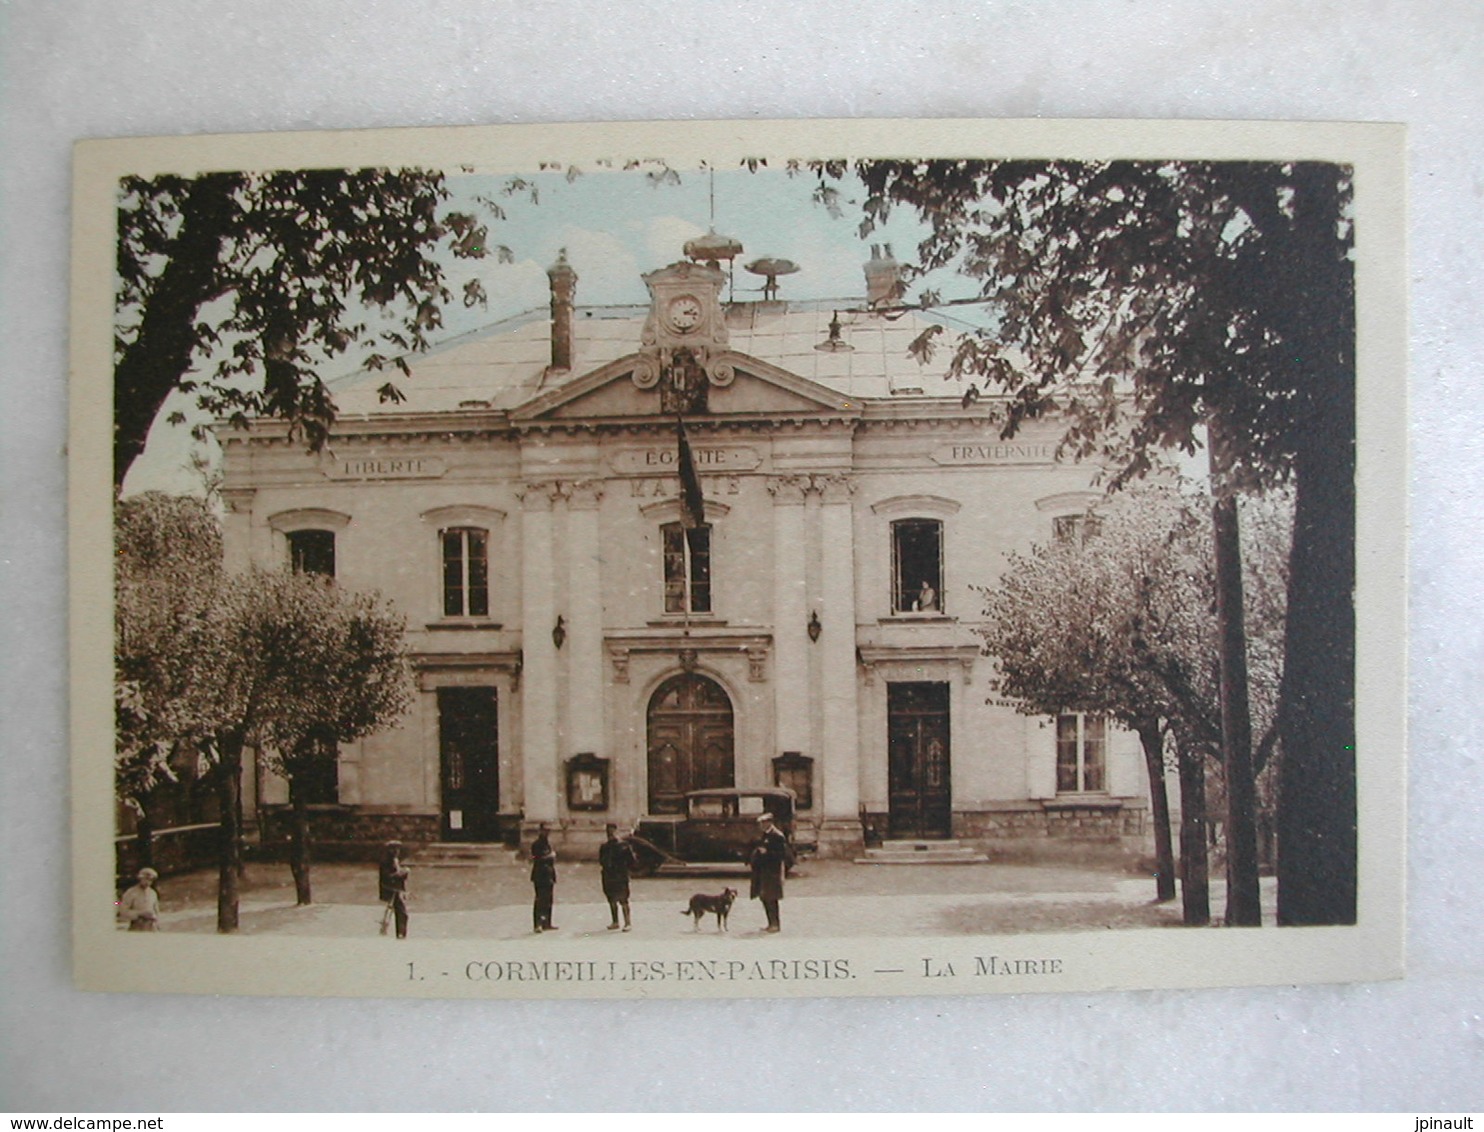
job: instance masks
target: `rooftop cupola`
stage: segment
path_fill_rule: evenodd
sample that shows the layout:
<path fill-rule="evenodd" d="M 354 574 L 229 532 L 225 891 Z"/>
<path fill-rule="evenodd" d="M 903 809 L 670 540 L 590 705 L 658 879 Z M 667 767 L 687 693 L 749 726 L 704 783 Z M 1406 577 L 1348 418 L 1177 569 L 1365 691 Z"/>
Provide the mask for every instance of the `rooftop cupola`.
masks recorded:
<path fill-rule="evenodd" d="M 550 283 L 551 323 L 551 371 L 570 372 L 573 361 L 573 325 L 575 292 L 578 275 L 568 262 L 564 247 L 559 253 L 558 260 L 547 272 Z"/>

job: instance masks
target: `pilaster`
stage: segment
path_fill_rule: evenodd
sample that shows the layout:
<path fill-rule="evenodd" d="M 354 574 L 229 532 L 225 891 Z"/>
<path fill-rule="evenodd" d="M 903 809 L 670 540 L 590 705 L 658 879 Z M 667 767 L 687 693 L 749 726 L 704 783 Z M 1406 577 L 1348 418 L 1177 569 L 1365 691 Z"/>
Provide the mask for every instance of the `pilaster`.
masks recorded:
<path fill-rule="evenodd" d="M 567 637 L 568 691 L 566 708 L 572 749 L 567 755 L 585 751 L 605 755 L 602 581 L 599 510 L 603 492 L 601 481 L 578 481 L 567 485 Z"/>
<path fill-rule="evenodd" d="M 517 492 L 522 504 L 522 628 L 521 751 L 524 786 L 523 806 L 527 820 L 555 820 L 557 815 L 558 782 L 557 763 L 557 655 L 552 633 L 556 621 L 552 507 L 561 494 L 552 482 L 525 483 Z"/>
<path fill-rule="evenodd" d="M 824 811 L 826 822 L 857 822 L 859 803 L 859 730 L 856 656 L 854 551 L 851 497 L 854 482 L 843 474 L 813 476 L 815 488 L 821 492 L 821 633 L 817 645 L 822 649 L 821 670 L 823 729 L 822 771 Z"/>
<path fill-rule="evenodd" d="M 767 481 L 774 505 L 774 540 L 773 601 L 775 666 L 774 677 L 777 750 L 770 754 L 790 750 L 808 753 L 810 735 L 808 701 L 809 673 L 807 627 L 808 617 L 807 602 L 805 498 L 810 486 L 807 476 L 778 476 Z"/>

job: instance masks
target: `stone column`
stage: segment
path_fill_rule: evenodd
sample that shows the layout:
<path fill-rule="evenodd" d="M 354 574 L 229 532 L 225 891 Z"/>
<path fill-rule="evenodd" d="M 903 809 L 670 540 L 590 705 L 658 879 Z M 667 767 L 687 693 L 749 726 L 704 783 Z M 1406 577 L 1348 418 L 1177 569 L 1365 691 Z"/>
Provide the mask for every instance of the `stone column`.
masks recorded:
<path fill-rule="evenodd" d="M 603 616 L 599 505 L 604 491 L 600 481 L 581 481 L 569 486 L 567 522 L 567 562 L 568 578 L 566 662 L 568 671 L 566 712 L 572 749 L 565 756 L 584 751 L 607 756 L 604 725 Z"/>
<path fill-rule="evenodd" d="M 776 731 L 776 749 L 768 753 L 769 760 L 786 749 L 811 755 L 808 700 L 809 676 L 806 558 L 807 548 L 804 504 L 808 477 L 782 476 L 769 479 L 768 486 L 774 503 L 773 630 L 775 664 L 773 672 Z"/>
<path fill-rule="evenodd" d="M 552 483 L 527 483 L 518 491 L 522 504 L 522 606 L 521 751 L 524 787 L 523 806 L 527 822 L 554 821 L 557 816 L 557 656 L 551 633 L 556 620 L 554 585 L 552 506 L 557 494 Z"/>
<path fill-rule="evenodd" d="M 822 760 L 823 797 L 826 828 L 821 833 L 822 841 L 829 836 L 829 826 L 834 826 L 836 839 L 859 841 L 859 728 L 857 691 L 853 514 L 850 498 L 854 483 L 845 475 L 815 476 L 815 484 L 824 494 L 820 520 L 822 633 L 816 647 L 821 648 L 821 687 L 824 729 Z"/>

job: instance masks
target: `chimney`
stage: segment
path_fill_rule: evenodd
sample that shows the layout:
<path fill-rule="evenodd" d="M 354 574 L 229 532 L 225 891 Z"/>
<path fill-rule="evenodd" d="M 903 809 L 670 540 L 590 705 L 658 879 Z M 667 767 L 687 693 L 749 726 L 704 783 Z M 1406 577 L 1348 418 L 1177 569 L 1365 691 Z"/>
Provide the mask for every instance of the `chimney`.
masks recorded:
<path fill-rule="evenodd" d="M 575 288 L 579 277 L 568 262 L 564 247 L 559 253 L 558 260 L 547 272 L 550 281 L 551 303 L 551 370 L 564 372 L 571 371 L 573 358 L 573 321 Z"/>
<path fill-rule="evenodd" d="M 867 306 L 872 308 L 890 304 L 899 300 L 902 292 L 899 263 L 893 258 L 890 244 L 880 245 L 872 244 L 871 258 L 864 266 L 867 291 Z"/>

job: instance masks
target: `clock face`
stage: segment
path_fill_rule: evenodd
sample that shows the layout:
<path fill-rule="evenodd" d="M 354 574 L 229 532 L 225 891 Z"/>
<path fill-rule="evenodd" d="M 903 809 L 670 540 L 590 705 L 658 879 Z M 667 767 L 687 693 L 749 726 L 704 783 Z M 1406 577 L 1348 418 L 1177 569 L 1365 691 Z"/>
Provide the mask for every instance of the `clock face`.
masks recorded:
<path fill-rule="evenodd" d="M 681 332 L 690 331 L 699 325 L 703 316 L 703 307 L 699 300 L 691 295 L 683 295 L 671 300 L 667 308 L 667 320 L 674 329 Z"/>

